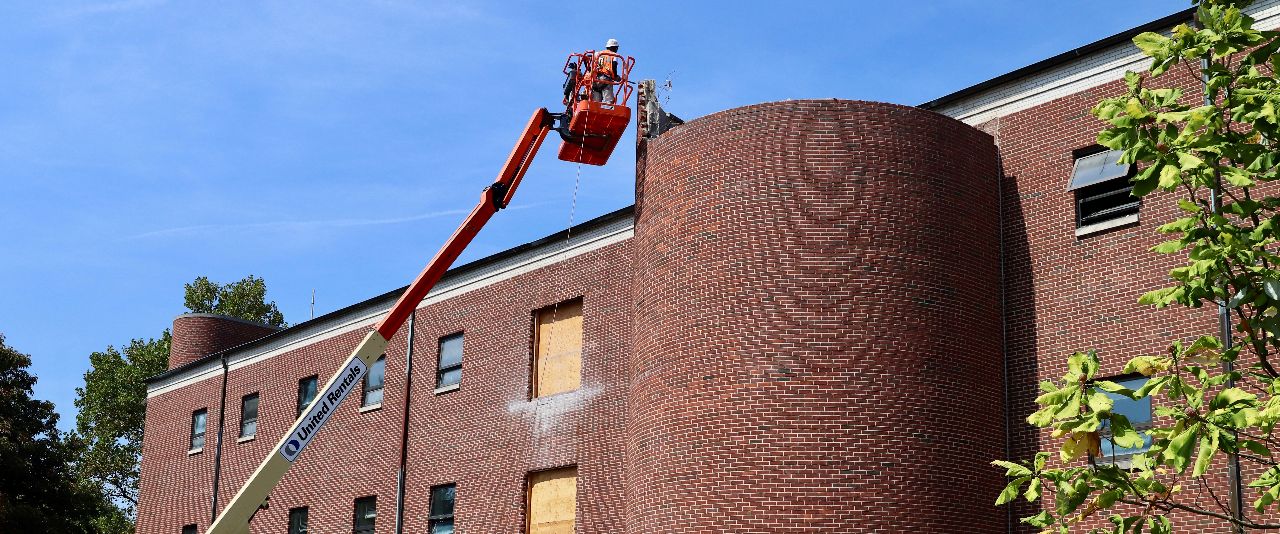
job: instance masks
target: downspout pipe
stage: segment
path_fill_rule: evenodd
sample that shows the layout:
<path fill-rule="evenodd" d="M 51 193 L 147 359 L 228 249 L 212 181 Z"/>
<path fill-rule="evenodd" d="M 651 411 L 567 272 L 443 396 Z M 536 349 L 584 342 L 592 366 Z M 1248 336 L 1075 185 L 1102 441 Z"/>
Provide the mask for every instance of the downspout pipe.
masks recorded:
<path fill-rule="evenodd" d="M 1244 534 L 1244 526 L 1239 522 L 1244 520 L 1244 488 L 1240 479 L 1240 455 L 1228 455 L 1228 465 L 1226 465 L 1226 478 L 1230 487 L 1228 491 L 1228 506 L 1233 522 L 1230 529 L 1235 533 Z M 1219 323 L 1219 336 L 1222 340 L 1222 348 L 1231 348 L 1231 310 L 1227 307 L 1225 298 L 1217 303 L 1217 323 Z M 1213 187 L 1208 190 L 1208 199 L 1214 216 L 1222 212 L 1222 193 L 1218 190 L 1223 184 L 1215 169 L 1213 176 Z M 1204 94 L 1204 105 L 1213 106 L 1213 98 L 1208 91 L 1208 56 L 1201 58 L 1201 83 Z M 1235 368 L 1234 362 L 1224 361 L 1222 365 L 1222 372 L 1229 376 L 1226 380 L 1226 387 L 1235 388 L 1235 380 L 1230 378 Z M 1192 19 L 1197 28 L 1205 28 L 1197 12 Z"/>
<path fill-rule="evenodd" d="M 408 325 L 409 329 L 406 354 L 406 374 L 401 437 L 399 467 L 397 479 L 395 534 L 404 534 L 404 512 L 407 472 L 407 448 L 409 428 L 413 371 L 414 329 L 416 310 L 409 316 Z"/>
<path fill-rule="evenodd" d="M 1240 462 L 1238 454 L 1228 454 L 1229 511 L 1233 522 L 1232 533 L 1244 534 L 1245 530 L 1242 525 L 1244 505 Z M 1218 313 L 1220 336 L 1224 349 L 1231 349 L 1233 344 L 1232 323 L 1227 301 L 1224 299 L 1218 302 Z M 1215 166 L 1214 186 L 1210 190 L 1210 203 L 1212 212 L 1215 216 L 1219 214 L 1222 206 L 1221 181 Z M 1204 95 L 1204 105 L 1209 106 L 1215 104 L 1208 90 L 1209 80 L 1207 72 L 1209 65 L 1208 56 L 1201 58 L 1201 78 Z M 1223 372 L 1228 375 L 1227 388 L 1235 388 L 1235 380 L 1229 377 L 1234 370 L 1234 363 L 1226 360 L 1223 364 Z M 1199 20 L 1198 11 L 1192 20 L 1197 28 L 1204 28 L 1203 23 Z"/>
<path fill-rule="evenodd" d="M 999 256 L 1001 335 L 1001 354 L 1002 358 L 1005 449 L 1005 460 L 1013 462 L 1012 443 L 1012 425 L 1010 419 L 1012 409 L 1010 399 L 1009 378 L 1008 320 L 1007 301 L 1006 256 L 1005 231 L 1005 204 L 1003 183 L 1005 179 L 1002 156 L 997 139 L 992 140 L 996 143 L 997 193 Z M 1009 503 L 1006 507 L 1006 533 L 1013 534 L 1016 523 L 1013 508 L 1013 503 Z M 997 124 L 997 136 L 999 127 Z"/>
<path fill-rule="evenodd" d="M 218 428 L 216 441 L 214 463 L 215 461 L 212 488 L 211 513 L 211 523 L 217 519 L 219 507 L 219 494 L 221 462 L 224 428 L 228 378 L 228 365 L 227 358 L 224 352 L 221 356 L 222 376 Z"/>

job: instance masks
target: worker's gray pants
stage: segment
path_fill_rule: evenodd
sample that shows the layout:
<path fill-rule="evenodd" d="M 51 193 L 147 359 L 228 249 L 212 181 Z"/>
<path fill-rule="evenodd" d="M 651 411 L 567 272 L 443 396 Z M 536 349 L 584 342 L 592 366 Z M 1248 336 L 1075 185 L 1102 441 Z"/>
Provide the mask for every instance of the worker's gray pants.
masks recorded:
<path fill-rule="evenodd" d="M 612 84 L 595 83 L 592 87 L 591 95 L 592 101 L 614 104 L 616 99 Z"/>

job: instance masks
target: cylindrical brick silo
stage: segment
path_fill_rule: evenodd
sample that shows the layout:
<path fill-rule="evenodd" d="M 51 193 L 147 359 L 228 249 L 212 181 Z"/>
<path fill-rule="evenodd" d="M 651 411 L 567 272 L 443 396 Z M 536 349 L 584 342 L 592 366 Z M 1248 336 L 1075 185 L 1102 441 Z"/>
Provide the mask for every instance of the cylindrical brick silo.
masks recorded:
<path fill-rule="evenodd" d="M 823 100 L 777 102 L 734 109 L 697 119 L 648 142 L 639 153 L 635 242 L 635 344 L 632 356 L 626 456 L 628 533 L 1002 532 L 1006 513 L 991 504 L 1004 481 L 987 463 L 1004 455 L 997 168 L 993 138 L 956 120 L 915 108 L 868 102 Z"/>
<path fill-rule="evenodd" d="M 277 331 L 279 327 L 220 314 L 202 313 L 186 313 L 176 317 L 173 322 L 169 362 L 169 369 L 174 369 L 198 360 L 208 355 L 258 339 Z"/>

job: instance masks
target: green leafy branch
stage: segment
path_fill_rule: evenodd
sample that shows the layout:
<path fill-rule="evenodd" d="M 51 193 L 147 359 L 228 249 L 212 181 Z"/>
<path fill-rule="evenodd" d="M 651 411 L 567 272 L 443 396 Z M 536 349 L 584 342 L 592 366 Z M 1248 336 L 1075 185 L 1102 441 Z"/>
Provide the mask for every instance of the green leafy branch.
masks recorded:
<path fill-rule="evenodd" d="M 995 501 L 1001 506 L 1021 497 L 1029 502 L 1048 501 L 1040 513 L 1021 520 L 1045 531 L 1067 532 L 1091 517 L 1106 514 L 1111 527 L 1094 531 L 1121 533 L 1172 533 L 1174 512 L 1211 517 L 1244 529 L 1280 529 L 1279 525 L 1235 514 L 1204 477 L 1225 454 L 1255 465 L 1262 474 L 1248 481 L 1255 513 L 1275 512 L 1280 496 L 1280 468 L 1272 454 L 1280 445 L 1273 433 L 1280 414 L 1280 378 L 1271 356 L 1280 350 L 1280 256 L 1275 252 L 1280 235 L 1280 198 L 1270 196 L 1280 172 L 1276 140 L 1280 138 L 1280 33 L 1253 29 L 1253 20 L 1242 12 L 1248 1 L 1204 0 L 1197 3 L 1196 26 L 1181 24 L 1167 35 L 1150 32 L 1134 37 L 1134 43 L 1152 62 L 1147 76 L 1127 72 L 1125 93 L 1098 102 L 1092 113 L 1108 125 L 1097 137 L 1098 144 L 1123 152 L 1120 162 L 1137 166 L 1132 194 L 1141 197 L 1160 191 L 1172 194 L 1182 215 L 1158 228 L 1171 239 L 1154 247 L 1153 252 L 1184 257 L 1186 262 L 1170 271 L 1171 285 L 1142 295 L 1138 302 L 1154 306 L 1224 306 L 1236 324 L 1229 340 L 1206 335 L 1188 343 L 1173 340 L 1165 354 L 1133 357 L 1124 370 L 1150 377 L 1137 391 L 1097 377 L 1100 362 L 1096 351 L 1073 353 L 1060 380 L 1042 382 L 1037 411 L 1026 418 L 1029 424 L 1050 431 L 1060 445 L 1021 463 L 996 461 L 1011 480 Z M 1114 408 L 1114 398 L 1152 400 L 1157 424 L 1142 432 Z M 1177 67 L 1204 81 L 1202 93 L 1193 95 L 1178 88 L 1149 88 L 1145 85 Z M 1104 439 L 1115 448 L 1142 450 L 1123 462 L 1102 457 Z"/>

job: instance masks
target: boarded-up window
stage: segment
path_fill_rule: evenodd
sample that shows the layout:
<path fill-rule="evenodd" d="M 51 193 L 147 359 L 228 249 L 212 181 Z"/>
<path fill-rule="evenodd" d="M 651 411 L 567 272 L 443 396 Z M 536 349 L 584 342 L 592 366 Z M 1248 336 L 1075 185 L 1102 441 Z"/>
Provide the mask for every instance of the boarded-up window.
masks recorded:
<path fill-rule="evenodd" d="M 581 381 L 583 306 L 581 298 L 538 310 L 535 320 L 535 342 L 534 397 L 544 397 L 578 389 Z"/>
<path fill-rule="evenodd" d="M 576 466 L 553 470 L 533 473 L 528 476 L 529 495 L 528 500 L 528 534 L 573 534 L 575 530 L 577 489 L 576 484 L 577 477 Z"/>

